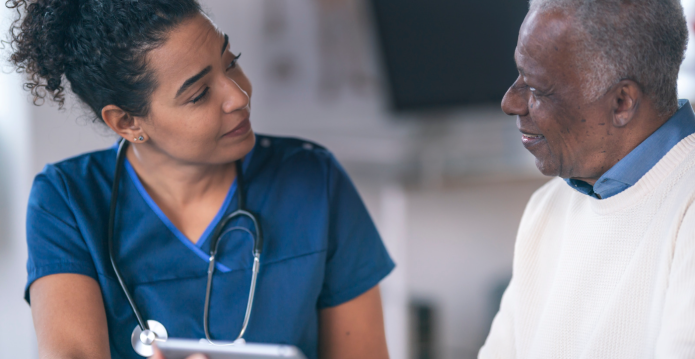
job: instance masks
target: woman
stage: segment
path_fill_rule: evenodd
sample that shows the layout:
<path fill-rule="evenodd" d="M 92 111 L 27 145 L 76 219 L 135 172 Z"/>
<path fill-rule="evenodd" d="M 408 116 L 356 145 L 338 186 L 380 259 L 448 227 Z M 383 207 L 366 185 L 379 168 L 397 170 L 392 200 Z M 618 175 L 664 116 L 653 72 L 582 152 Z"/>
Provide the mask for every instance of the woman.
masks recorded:
<path fill-rule="evenodd" d="M 244 338 L 249 342 L 286 343 L 298 346 L 308 358 L 387 358 L 378 282 L 394 268 L 365 207 L 344 171 L 329 152 L 319 146 L 300 140 L 254 135 L 250 122 L 252 86 L 242 71 L 228 38 L 202 13 L 196 0 L 9 0 L 10 8 L 24 8 L 12 28 L 13 64 L 27 75 L 35 101 L 48 97 L 62 104 L 65 84 L 92 110 L 94 114 L 126 142 L 123 167 L 116 166 L 117 146 L 48 165 L 35 179 L 29 202 L 27 234 L 29 252 L 26 300 L 31 303 L 41 358 L 139 358 L 131 345 L 131 335 L 138 322 L 110 262 L 107 238 L 113 233 L 113 258 L 143 318 L 163 323 L 171 338 L 205 338 L 204 312 L 211 234 L 221 219 L 238 208 L 239 193 L 246 198 L 245 208 L 258 216 L 264 239 L 253 309 Z M 209 309 L 210 337 L 219 340 L 235 340 L 242 325 L 251 281 L 255 227 L 245 218 L 228 223 L 220 236 Z M 113 232 L 109 231 L 111 197 L 116 167 L 123 170 L 118 182 Z M 237 178 L 243 177 L 244 187 L 238 194 Z"/>

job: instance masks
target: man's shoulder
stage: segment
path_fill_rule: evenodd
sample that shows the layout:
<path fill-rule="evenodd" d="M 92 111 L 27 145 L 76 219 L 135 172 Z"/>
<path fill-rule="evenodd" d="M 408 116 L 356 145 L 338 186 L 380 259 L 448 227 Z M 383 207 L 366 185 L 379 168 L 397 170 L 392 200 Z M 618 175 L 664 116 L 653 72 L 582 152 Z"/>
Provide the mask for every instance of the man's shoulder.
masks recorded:
<path fill-rule="evenodd" d="M 566 181 L 559 177 L 554 177 L 534 192 L 534 196 L 542 195 L 545 193 L 550 193 L 564 190 L 568 186 Z"/>
<path fill-rule="evenodd" d="M 565 201 L 576 192 L 565 182 L 565 180 L 559 177 L 555 177 L 542 186 L 534 192 L 529 201 L 527 206 L 527 210 L 533 208 L 540 208 L 555 203 L 566 203 Z"/>

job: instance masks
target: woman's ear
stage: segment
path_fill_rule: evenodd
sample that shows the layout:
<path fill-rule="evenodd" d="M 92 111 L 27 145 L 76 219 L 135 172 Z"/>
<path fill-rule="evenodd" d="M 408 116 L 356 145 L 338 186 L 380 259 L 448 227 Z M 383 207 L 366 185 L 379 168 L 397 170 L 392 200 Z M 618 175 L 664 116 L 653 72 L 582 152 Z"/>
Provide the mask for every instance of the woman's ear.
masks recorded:
<path fill-rule="evenodd" d="M 615 88 L 613 126 L 618 127 L 624 127 L 634 118 L 637 112 L 642 95 L 641 89 L 636 82 L 629 80 L 621 80 Z"/>
<path fill-rule="evenodd" d="M 140 119 L 131 115 L 117 106 L 113 105 L 106 105 L 101 112 L 102 118 L 107 126 L 108 126 L 117 134 L 127 140 L 133 142 L 143 142 L 146 138 L 144 131 L 138 123 Z"/>

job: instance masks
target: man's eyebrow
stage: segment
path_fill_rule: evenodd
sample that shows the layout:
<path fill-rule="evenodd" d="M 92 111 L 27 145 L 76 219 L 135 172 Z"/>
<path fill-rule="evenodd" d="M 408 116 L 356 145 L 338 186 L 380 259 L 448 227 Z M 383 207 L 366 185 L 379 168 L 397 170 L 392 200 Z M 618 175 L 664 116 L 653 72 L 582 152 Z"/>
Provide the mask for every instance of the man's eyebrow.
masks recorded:
<path fill-rule="evenodd" d="M 191 86 L 198 81 L 212 70 L 212 66 L 207 66 L 207 67 L 197 74 L 186 80 L 177 92 L 175 98 L 176 98 L 189 88 Z"/>
<path fill-rule="evenodd" d="M 229 39 L 227 34 L 225 34 L 224 37 L 224 42 L 222 47 L 221 54 L 222 55 L 224 54 L 226 50 L 228 45 Z"/>
<path fill-rule="evenodd" d="M 513 58 L 514 62 L 518 72 L 519 72 L 520 75 L 525 76 L 525 73 L 521 66 L 519 64 L 517 59 L 518 53 L 518 49 L 516 49 Z"/>

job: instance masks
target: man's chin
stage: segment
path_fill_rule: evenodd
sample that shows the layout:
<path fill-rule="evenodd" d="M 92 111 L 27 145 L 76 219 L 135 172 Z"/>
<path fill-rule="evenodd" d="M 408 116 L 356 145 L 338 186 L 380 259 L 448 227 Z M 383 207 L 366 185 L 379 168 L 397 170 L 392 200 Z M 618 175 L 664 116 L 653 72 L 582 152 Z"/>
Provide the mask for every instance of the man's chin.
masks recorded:
<path fill-rule="evenodd" d="M 535 164 L 538 169 L 544 176 L 555 177 L 560 175 L 558 168 L 556 165 L 544 159 L 540 159 L 536 156 Z"/>

